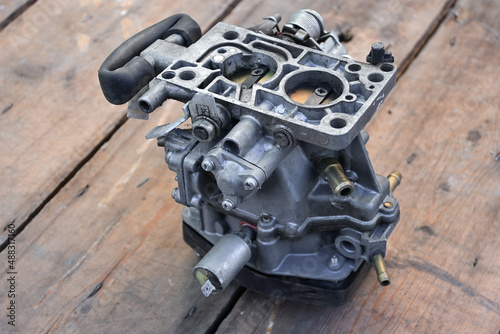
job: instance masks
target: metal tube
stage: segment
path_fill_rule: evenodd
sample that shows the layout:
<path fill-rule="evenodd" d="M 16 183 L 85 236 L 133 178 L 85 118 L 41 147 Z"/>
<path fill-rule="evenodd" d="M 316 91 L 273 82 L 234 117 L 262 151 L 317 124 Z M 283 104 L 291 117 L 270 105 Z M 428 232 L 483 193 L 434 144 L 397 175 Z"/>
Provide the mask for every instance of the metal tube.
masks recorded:
<path fill-rule="evenodd" d="M 270 177 L 270 176 L 278 166 L 288 156 L 292 150 L 291 148 L 282 148 L 276 145 L 275 145 L 265 153 L 262 157 L 256 164 L 265 172 L 266 179 Z"/>
<path fill-rule="evenodd" d="M 374 265 L 377 274 L 377 278 L 379 282 L 382 286 L 386 286 L 390 284 L 390 279 L 389 274 L 387 271 L 383 256 L 380 254 L 376 254 L 372 257 L 372 261 Z"/>
<path fill-rule="evenodd" d="M 149 90 L 138 100 L 139 106 L 142 111 L 146 113 L 150 113 L 154 111 L 158 107 L 163 104 L 163 103 L 168 97 L 168 93 L 166 89 L 167 83 L 164 81 L 156 79 L 150 86 Z"/>
<path fill-rule="evenodd" d="M 401 173 L 397 171 L 394 171 L 386 177 L 388 178 L 390 185 L 390 193 L 392 194 L 394 192 L 401 182 L 402 178 L 402 174 Z"/>
<path fill-rule="evenodd" d="M 352 192 L 354 188 L 352 181 L 350 181 L 344 173 L 343 169 L 340 163 L 334 158 L 323 158 L 318 164 L 318 168 L 322 176 L 328 183 L 336 196 L 344 198 L 349 196 Z"/>
<path fill-rule="evenodd" d="M 258 121 L 251 117 L 245 116 L 240 119 L 240 120 L 226 136 L 223 140 L 223 148 L 232 153 L 238 156 L 243 157 L 248 151 L 262 135 L 262 130 L 260 125 Z"/>

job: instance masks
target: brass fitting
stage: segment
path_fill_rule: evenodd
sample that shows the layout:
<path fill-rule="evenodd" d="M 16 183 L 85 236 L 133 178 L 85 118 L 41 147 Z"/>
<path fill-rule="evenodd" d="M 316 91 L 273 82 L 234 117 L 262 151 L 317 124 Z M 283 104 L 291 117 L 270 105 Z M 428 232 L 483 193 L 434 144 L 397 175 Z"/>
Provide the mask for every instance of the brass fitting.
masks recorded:
<path fill-rule="evenodd" d="M 390 184 L 390 193 L 392 194 L 394 192 L 401 182 L 402 178 L 402 174 L 401 173 L 397 171 L 394 171 L 387 176 Z"/>
<path fill-rule="evenodd" d="M 341 165 L 335 158 L 324 158 L 318 162 L 318 167 L 319 171 L 322 177 L 326 180 L 336 196 L 343 198 L 348 197 L 353 192 L 354 186 L 352 182 L 347 178 Z"/>
<path fill-rule="evenodd" d="M 383 256 L 380 254 L 376 254 L 372 257 L 372 261 L 374 265 L 377 274 L 377 278 L 379 282 L 382 286 L 386 286 L 390 284 L 390 279 L 389 274 L 387 271 Z"/>

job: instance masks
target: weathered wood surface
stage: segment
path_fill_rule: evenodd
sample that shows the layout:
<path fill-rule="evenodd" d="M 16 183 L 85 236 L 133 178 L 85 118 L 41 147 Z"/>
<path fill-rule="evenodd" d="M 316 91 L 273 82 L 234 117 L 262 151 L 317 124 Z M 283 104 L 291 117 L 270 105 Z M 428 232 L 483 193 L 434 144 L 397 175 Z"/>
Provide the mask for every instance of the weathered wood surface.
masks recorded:
<path fill-rule="evenodd" d="M 0 164 L 5 171 L 4 154 L 13 153 L 19 164 L 18 171 L 2 178 L 1 194 L 12 194 L 15 198 L 2 195 L 1 217 L 4 221 L 37 213 L 26 229 L 17 237 L 19 278 L 18 320 L 21 332 L 189 333 L 214 332 L 242 291 L 233 286 L 221 295 L 204 298 L 191 277 L 191 269 L 198 259 L 181 238 L 180 209 L 169 196 L 175 183 L 163 160 L 162 150 L 142 137 L 153 126 L 175 118 L 177 114 L 156 112 L 149 122 L 128 121 L 87 162 L 85 158 L 121 123 L 124 108 L 109 106 L 104 100 L 95 81 L 95 70 L 103 59 L 124 37 L 117 5 L 83 1 L 87 6 L 102 6 L 91 15 L 101 24 L 100 47 L 83 55 L 75 52 L 61 68 L 30 81 L 14 75 L 9 67 L 1 67 L 3 85 L 13 81 L 20 88 L 9 90 L 7 95 L 20 100 L 21 108 L 11 107 L 0 119 L 3 141 L 11 146 L 10 151 L 0 151 Z M 466 332 L 472 329 L 494 332 L 499 329 L 499 256 L 498 252 L 499 164 L 494 161 L 500 149 L 496 108 L 498 86 L 488 91 L 485 87 L 499 85 L 493 80 L 498 62 L 494 5 L 492 0 L 482 23 L 478 23 L 479 8 L 464 10 L 457 23 L 449 19 L 412 65 L 368 129 L 372 136 L 369 146 L 376 170 L 383 173 L 399 167 L 406 177 L 397 194 L 403 208 L 403 219 L 389 242 L 388 262 L 392 277 L 392 285 L 384 289 L 368 277 L 350 304 L 340 308 L 321 308 L 271 300 L 247 291 L 219 329 L 221 333 L 264 333 L 270 328 L 274 333 L 351 331 L 424 332 Z M 225 21 L 245 26 L 268 14 L 281 11 L 285 19 L 294 9 L 312 7 L 323 14 L 329 27 L 340 17 L 352 24 L 355 37 L 347 46 L 351 54 L 362 59 L 372 41 L 381 39 L 390 46 L 398 59 L 412 59 L 421 40 L 430 33 L 448 2 L 403 2 L 404 10 L 386 17 L 378 29 L 370 27 L 397 2 L 385 1 L 385 5 L 359 1 L 323 3 L 324 8 L 316 7 L 317 2 L 285 3 L 262 3 L 243 0 Z M 134 22 L 141 22 L 134 31 L 181 9 L 154 2 L 141 2 L 128 12 Z M 184 9 L 206 27 L 215 16 L 228 8 L 229 4 L 221 1 L 219 5 L 212 3 L 212 11 Z M 36 68 L 46 61 L 56 62 L 57 51 L 39 45 L 47 55 L 39 61 L 34 55 L 25 60 Z M 75 64 L 79 65 L 72 88 L 64 88 L 64 74 Z M 23 133 L 34 132 L 24 144 L 13 130 L 17 120 Z M 61 38 L 61 47 L 70 42 L 54 28 L 50 36 Z M 49 195 L 54 196 L 38 214 L 35 210 Z M 69 138 L 66 147 L 52 131 Z M 9 215 L 4 203 L 17 208 L 16 214 Z M 16 145 L 32 154 L 16 155 Z M 61 179 L 70 175 L 69 183 L 58 189 Z M 5 31 L 23 23 L 13 22 L 0 36 L 1 45 Z M 24 190 L 14 190 L 13 185 L 24 182 Z M 0 332 L 10 330 L 2 318 Z M 166 109 L 175 110 L 180 106 L 168 103 Z M 82 32 L 82 26 L 74 26 L 72 33 Z M 0 267 L 4 273 L 6 263 L 2 259 Z M 459 102 L 471 91 L 466 103 Z M 81 118 L 87 111 L 89 119 Z M 250 14 L 256 18 L 244 20 Z"/>
<path fill-rule="evenodd" d="M 402 219 L 389 241 L 387 262 L 391 275 L 391 285 L 382 289 L 376 281 L 375 274 L 365 280 L 352 300 L 346 306 L 334 308 L 313 307 L 287 302 L 280 302 L 246 291 L 218 332 L 294 333 L 498 333 L 500 329 L 500 123 L 499 111 L 500 71 L 499 5 L 494 0 L 462 1 L 455 9 L 411 65 L 367 129 L 372 135 L 368 147 L 376 170 L 382 174 L 398 168 L 403 174 L 403 183 L 395 193 L 402 207 Z"/>
<path fill-rule="evenodd" d="M 97 79 L 97 70 L 106 56 L 127 38 L 170 15 L 180 12 L 191 12 L 194 19 L 206 30 L 228 7 L 226 0 L 206 1 L 197 0 L 188 2 L 151 0 L 147 1 L 87 1 L 71 2 L 55 0 L 39 0 L 21 16 L 0 32 L 0 156 L 0 164 L 2 171 L 0 178 L 0 221 L 3 226 L 14 219 L 20 228 L 30 220 L 74 173 L 116 129 L 124 120 L 124 106 L 113 107 L 103 98 Z M 5 242 L 6 235 L 3 231 L 0 235 L 0 245 Z"/>
<path fill-rule="evenodd" d="M 0 30 L 1 30 L 25 11 L 26 8 L 33 4 L 37 0 L 3 0 L 0 6 Z"/>
<path fill-rule="evenodd" d="M 327 29 L 343 30 L 350 26 L 350 34 L 354 37 L 346 46 L 350 55 L 356 59 L 364 61 L 373 41 L 382 41 L 395 56 L 397 65 L 403 70 L 429 37 L 430 33 L 435 29 L 442 16 L 453 4 L 455 0 L 425 1 L 414 1 L 410 0 L 398 1 L 377 1 L 355 0 L 348 1 L 312 0 L 290 0 L 285 2 L 261 0 L 257 1 L 243 1 L 234 9 L 225 21 L 245 27 L 252 26 L 264 17 L 276 13 L 282 14 L 282 23 L 286 22 L 293 12 L 301 8 L 309 8 L 321 13 L 325 21 Z"/>
<path fill-rule="evenodd" d="M 102 148 L 16 239 L 18 263 L 18 327 L 25 333 L 59 332 L 64 333 L 187 333 L 217 326 L 218 317 L 232 298 L 238 296 L 238 288 L 234 285 L 216 298 L 206 298 L 200 293 L 198 284 L 192 279 L 191 272 L 198 259 L 190 247 L 183 243 L 179 219 L 182 208 L 174 203 L 170 195 L 174 181 L 164 162 L 161 148 L 156 147 L 155 141 L 145 141 L 143 135 L 154 125 L 175 119 L 176 113 L 159 113 L 148 122 L 127 122 L 106 146 Z M 3 334 L 9 328 L 2 318 L 0 330 Z M 6 271 L 5 260 L 1 262 L 2 273 Z"/>

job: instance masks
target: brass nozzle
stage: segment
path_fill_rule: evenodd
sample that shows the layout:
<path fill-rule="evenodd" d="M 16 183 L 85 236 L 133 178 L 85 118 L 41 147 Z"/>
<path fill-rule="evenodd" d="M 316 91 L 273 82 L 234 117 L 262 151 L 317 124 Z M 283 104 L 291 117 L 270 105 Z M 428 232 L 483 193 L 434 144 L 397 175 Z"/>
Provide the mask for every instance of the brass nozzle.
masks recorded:
<path fill-rule="evenodd" d="M 391 195 L 399 185 L 400 184 L 402 179 L 402 175 L 401 173 L 397 171 L 394 171 L 387 176 L 390 184 L 390 189 Z"/>
<path fill-rule="evenodd" d="M 386 286 L 390 284 L 390 278 L 385 265 L 384 259 L 381 254 L 377 254 L 372 257 L 372 261 L 374 265 L 377 274 L 377 278 L 379 282 L 382 286 Z"/>
<path fill-rule="evenodd" d="M 349 196 L 352 192 L 354 188 L 353 183 L 347 178 L 341 165 L 335 158 L 325 158 L 320 160 L 318 164 L 318 168 L 321 175 L 328 183 L 336 196 L 344 198 Z"/>

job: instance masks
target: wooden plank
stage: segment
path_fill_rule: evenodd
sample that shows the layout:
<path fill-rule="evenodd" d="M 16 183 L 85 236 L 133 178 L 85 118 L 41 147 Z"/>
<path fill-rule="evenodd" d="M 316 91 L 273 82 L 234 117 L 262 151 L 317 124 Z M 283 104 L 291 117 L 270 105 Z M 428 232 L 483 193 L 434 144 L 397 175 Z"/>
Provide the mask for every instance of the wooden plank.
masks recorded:
<path fill-rule="evenodd" d="M 498 110 L 500 84 L 498 80 L 500 68 L 499 47 L 499 8 L 494 0 L 469 1 L 461 1 L 400 81 L 367 129 L 372 134 L 368 147 L 376 170 L 382 174 L 398 168 L 403 174 L 403 182 L 396 194 L 401 203 L 402 219 L 389 241 L 387 262 L 391 275 L 391 286 L 379 287 L 374 273 L 364 281 L 352 300 L 342 307 L 326 308 L 286 302 L 277 305 L 276 301 L 253 293 L 245 293 L 218 331 L 224 333 L 237 329 L 242 332 L 293 333 L 354 333 L 363 332 L 412 333 L 496 333 L 500 330 L 500 252 L 498 245 L 500 234 L 500 120 Z"/>
<path fill-rule="evenodd" d="M 176 204 L 169 194 L 176 182 L 164 162 L 162 149 L 157 147 L 155 140 L 145 141 L 144 134 L 154 126 L 174 119 L 181 113 L 179 104 L 168 103 L 168 112 L 157 112 L 150 121 L 127 122 L 116 134 L 57 195 L 26 228 L 16 239 L 18 283 L 17 306 L 17 327 L 24 333 L 52 332 L 151 333 L 185 333 L 196 332 L 216 326 L 227 304 L 241 295 L 235 284 L 215 298 L 205 298 L 190 272 L 199 259 L 182 240 L 181 223 L 181 206 Z M 5 333 L 10 328 L 3 318 L 0 322 L 0 332 Z M 8 271 L 3 252 L 0 269 L 3 274 Z M 7 307 L 7 297 L 1 300 L 2 309 Z"/>
<path fill-rule="evenodd" d="M 151 0 L 138 2 L 130 1 L 82 1 L 71 3 L 58 0 L 39 0 L 18 19 L 0 33 L 0 92 L 0 165 L 2 172 L 0 176 L 0 221 L 2 227 L 14 220 L 20 228 L 35 215 L 39 210 L 92 154 L 95 147 L 101 144 L 124 120 L 124 106 L 112 107 L 102 96 L 97 78 L 97 70 L 105 57 L 125 39 L 168 16 L 181 12 L 190 12 L 195 20 L 204 28 L 211 26 L 213 22 L 227 7 L 226 0 L 206 1 L 197 0 L 189 2 Z M 6 241 L 6 235 L 4 231 L 0 235 L 0 245 Z"/>
<path fill-rule="evenodd" d="M 285 3 L 277 1 L 271 2 L 261 1 L 244 1 L 235 8 L 225 21 L 245 27 L 253 26 L 264 17 L 279 12 L 282 16 L 282 24 L 287 22 L 292 13 L 300 9 L 309 8 L 314 10 L 321 14 L 325 21 L 326 29 L 342 30 L 346 27 L 350 27 L 350 33 L 354 38 L 345 44 L 351 56 L 358 60 L 364 61 L 373 42 L 382 41 L 395 57 L 397 64 L 402 71 L 413 57 L 415 51 L 419 50 L 422 42 L 426 40 L 431 32 L 435 29 L 435 25 L 444 8 L 449 8 L 455 1 L 446 0 L 434 1 L 413 1 L 409 0 L 399 1 L 369 1 L 363 0 L 341 1 L 322 0 L 316 1 L 290 0 Z"/>
<path fill-rule="evenodd" d="M 37 0 L 4 0 L 0 6 L 0 30 L 1 30 L 18 17 L 30 6 Z"/>

